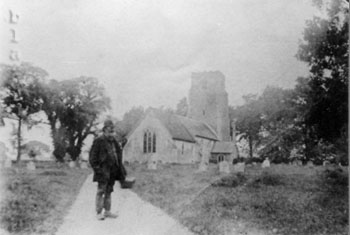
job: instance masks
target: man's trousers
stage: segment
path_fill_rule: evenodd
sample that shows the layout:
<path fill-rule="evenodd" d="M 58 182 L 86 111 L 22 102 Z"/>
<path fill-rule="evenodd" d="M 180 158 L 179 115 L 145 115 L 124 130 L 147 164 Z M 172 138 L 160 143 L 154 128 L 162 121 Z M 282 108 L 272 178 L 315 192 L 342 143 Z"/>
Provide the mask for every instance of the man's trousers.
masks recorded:
<path fill-rule="evenodd" d="M 110 211 L 111 209 L 111 194 L 113 191 L 113 189 L 115 181 L 113 180 L 114 181 L 104 182 L 98 182 L 98 185 L 96 197 L 96 211 L 98 214 L 102 212 L 103 209 L 105 209 L 105 211 Z"/>

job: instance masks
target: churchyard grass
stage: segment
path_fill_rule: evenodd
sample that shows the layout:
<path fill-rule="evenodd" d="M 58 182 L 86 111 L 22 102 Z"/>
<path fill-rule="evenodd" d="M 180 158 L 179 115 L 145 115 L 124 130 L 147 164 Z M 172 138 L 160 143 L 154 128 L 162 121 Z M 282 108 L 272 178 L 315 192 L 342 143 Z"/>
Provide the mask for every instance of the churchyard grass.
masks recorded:
<path fill-rule="evenodd" d="M 87 169 L 71 169 L 65 166 L 59 167 L 55 162 L 37 163 L 37 169 L 33 171 L 26 170 L 25 164 L 12 165 L 13 168 L 1 169 L 2 189 L 2 196 L 0 212 L 1 218 L 0 224 L 2 230 L 9 231 L 13 234 L 54 234 L 63 221 L 64 216 L 67 214 L 69 208 L 74 201 L 81 187 L 87 176 L 91 171 Z"/>
<path fill-rule="evenodd" d="M 347 167 L 339 170 L 318 166 L 311 167 L 307 166 L 273 165 L 269 168 L 263 169 L 258 165 L 247 167 L 244 173 L 225 175 L 219 175 L 218 166 L 211 163 L 207 172 L 196 173 L 199 166 L 171 164 L 158 165 L 157 170 L 148 170 L 146 165 L 140 164 L 132 164 L 127 166 L 128 173 L 136 177 L 136 182 L 133 189 L 139 196 L 164 210 L 196 234 L 251 234 L 279 234 L 284 235 L 295 234 L 347 234 L 348 228 L 348 178 Z"/>

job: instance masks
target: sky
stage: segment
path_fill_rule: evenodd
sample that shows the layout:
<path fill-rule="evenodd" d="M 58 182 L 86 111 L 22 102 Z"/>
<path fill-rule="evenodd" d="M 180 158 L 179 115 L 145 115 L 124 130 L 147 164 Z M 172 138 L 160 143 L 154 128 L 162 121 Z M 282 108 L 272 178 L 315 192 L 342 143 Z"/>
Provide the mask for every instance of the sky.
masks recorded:
<path fill-rule="evenodd" d="M 192 72 L 213 71 L 219 70 L 225 75 L 229 104 L 233 106 L 242 104 L 242 96 L 250 93 L 260 94 L 267 85 L 292 89 L 298 76 L 307 76 L 308 72 L 307 65 L 295 58 L 299 42 L 302 38 L 306 20 L 311 18 L 318 12 L 309 0 L 133 0 L 4 0 L 0 3 L 1 10 L 0 35 L 0 63 L 11 63 L 8 58 L 11 50 L 19 51 L 20 61 L 29 62 L 46 70 L 50 78 L 58 80 L 69 79 L 81 76 L 90 76 L 98 78 L 112 101 L 111 115 L 121 118 L 125 112 L 136 106 L 168 107 L 175 108 L 180 99 L 187 96 L 190 88 Z M 9 24 L 9 10 L 19 16 L 17 24 Z M 14 30 L 18 43 L 11 43 L 12 33 L 10 29 Z"/>

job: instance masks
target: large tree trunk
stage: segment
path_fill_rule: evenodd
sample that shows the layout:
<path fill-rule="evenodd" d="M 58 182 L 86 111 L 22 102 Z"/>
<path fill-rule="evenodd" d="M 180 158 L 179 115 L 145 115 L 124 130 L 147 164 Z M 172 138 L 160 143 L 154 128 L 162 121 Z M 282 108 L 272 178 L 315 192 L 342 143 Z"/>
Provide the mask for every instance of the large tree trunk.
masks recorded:
<path fill-rule="evenodd" d="M 16 162 L 18 163 L 20 161 L 21 155 L 21 132 L 22 122 L 22 118 L 19 117 L 18 122 L 17 138 L 17 157 Z"/>
<path fill-rule="evenodd" d="M 56 126 L 57 122 L 57 117 L 53 115 L 50 113 L 45 113 L 48 115 L 48 119 L 49 119 L 52 137 L 53 144 L 54 148 L 53 154 L 57 161 L 62 162 L 64 161 L 65 153 L 66 153 L 65 130 L 62 126 L 57 128 Z"/>
<path fill-rule="evenodd" d="M 248 137 L 249 149 L 249 155 L 252 159 L 253 155 L 253 140 L 251 136 Z"/>
<path fill-rule="evenodd" d="M 52 133 L 54 149 L 53 153 L 57 161 L 63 162 L 65 157 L 66 149 L 65 131 L 64 129 L 60 127 L 59 129 L 53 128 L 51 129 Z"/>
<path fill-rule="evenodd" d="M 69 138 L 69 146 L 67 150 L 67 151 L 70 155 L 72 160 L 75 161 L 76 161 L 79 156 L 80 152 L 80 150 L 78 145 L 78 143 L 76 147 L 75 142 L 76 142 L 74 137 L 70 137 L 72 138 Z"/>
<path fill-rule="evenodd" d="M 303 160 L 303 164 L 305 164 L 311 159 L 315 158 L 315 148 L 317 144 L 317 139 L 313 132 L 312 127 L 306 126 L 304 130 L 304 137 L 305 151 L 304 153 L 305 157 Z"/>

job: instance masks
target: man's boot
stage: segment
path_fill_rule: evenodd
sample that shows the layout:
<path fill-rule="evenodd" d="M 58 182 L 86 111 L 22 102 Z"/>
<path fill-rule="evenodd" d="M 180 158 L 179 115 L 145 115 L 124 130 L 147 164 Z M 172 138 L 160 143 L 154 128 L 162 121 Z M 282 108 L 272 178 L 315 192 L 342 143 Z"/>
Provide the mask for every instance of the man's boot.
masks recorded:
<path fill-rule="evenodd" d="M 104 217 L 109 218 L 114 218 L 114 219 L 118 217 L 118 214 L 111 213 L 110 211 L 105 211 L 104 216 Z"/>
<path fill-rule="evenodd" d="M 105 218 L 104 214 L 101 212 L 102 213 L 98 213 L 96 216 L 97 219 L 100 220 L 104 220 Z"/>

